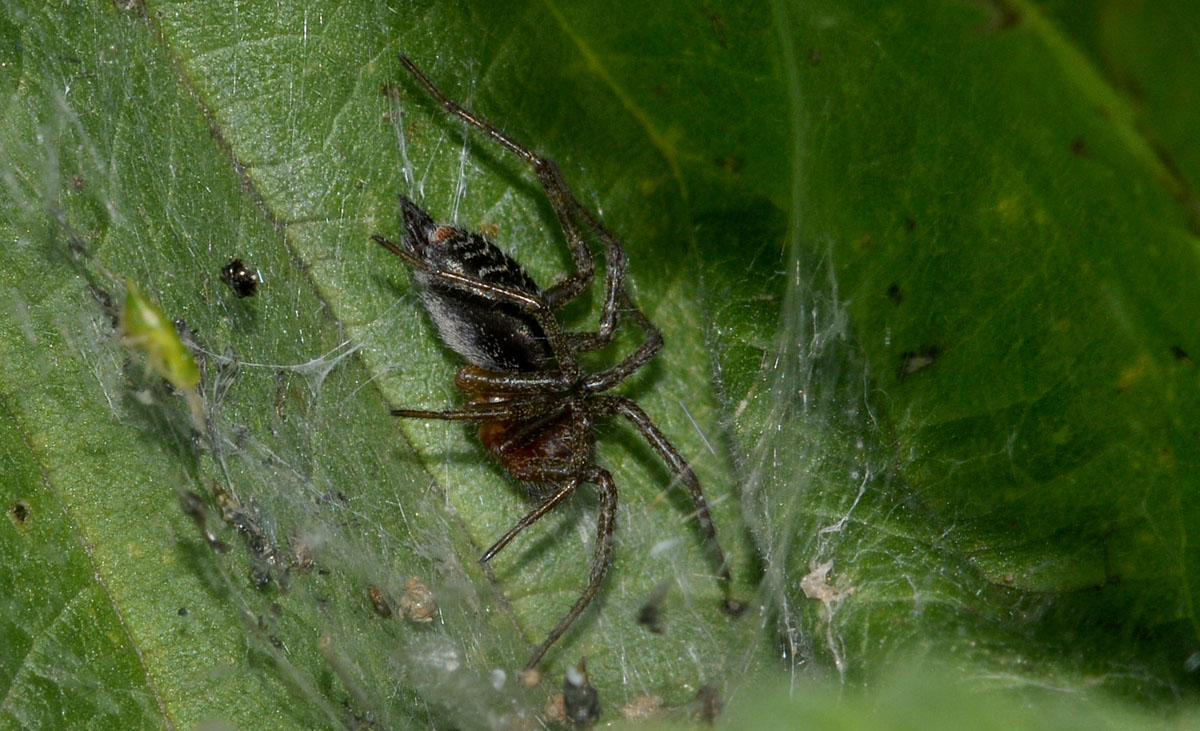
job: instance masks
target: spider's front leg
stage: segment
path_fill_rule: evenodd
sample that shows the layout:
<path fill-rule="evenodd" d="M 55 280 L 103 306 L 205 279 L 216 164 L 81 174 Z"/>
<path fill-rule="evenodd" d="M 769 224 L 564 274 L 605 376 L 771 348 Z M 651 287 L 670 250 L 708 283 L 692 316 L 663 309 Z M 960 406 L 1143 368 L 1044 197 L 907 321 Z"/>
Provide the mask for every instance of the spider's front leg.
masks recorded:
<path fill-rule="evenodd" d="M 510 303 L 519 308 L 535 321 L 545 337 L 545 342 L 563 374 L 573 380 L 579 376 L 578 364 L 564 331 L 544 299 L 535 292 L 528 292 L 518 288 L 468 275 L 434 265 L 381 235 L 371 235 L 373 240 L 404 261 L 415 270 L 463 291 L 495 303 Z M 428 216 L 408 200 L 401 197 L 407 216 L 410 210 Z"/>
<path fill-rule="evenodd" d="M 581 222 L 598 236 L 605 245 L 606 269 L 605 299 L 598 328 L 594 333 L 570 335 L 576 349 L 588 351 L 598 349 L 611 341 L 619 319 L 619 301 L 624 291 L 626 264 L 625 252 L 616 239 L 578 200 L 566 182 L 557 163 L 518 142 L 481 117 L 467 110 L 447 96 L 405 55 L 399 54 L 400 61 L 419 84 L 449 113 L 478 130 L 528 164 L 536 175 L 556 215 L 571 253 L 576 270 L 545 290 L 545 299 L 551 308 L 557 308 L 579 296 L 593 282 L 595 263 L 580 226 Z"/>
<path fill-rule="evenodd" d="M 648 363 L 656 355 L 663 345 L 663 338 L 657 327 L 651 323 L 642 311 L 631 303 L 626 296 L 624 300 L 629 306 L 628 314 L 643 330 L 646 337 L 636 350 L 612 368 L 594 374 L 584 380 L 584 389 L 589 392 L 597 393 L 609 390 Z"/>
<path fill-rule="evenodd" d="M 497 421 L 523 421 L 537 418 L 544 415 L 553 404 L 547 398 L 539 398 L 535 396 L 497 402 L 485 401 L 474 401 L 459 409 L 437 410 L 422 410 L 399 408 L 393 408 L 390 413 L 394 416 L 408 418 L 481 423 Z"/>
<path fill-rule="evenodd" d="M 550 394 L 567 390 L 573 385 L 573 381 L 565 374 L 557 371 L 509 372 L 490 371 L 476 366 L 466 366 L 458 371 L 455 378 L 457 388 L 466 393 L 475 395 L 506 394 L 522 395 L 531 394 Z"/>
<path fill-rule="evenodd" d="M 570 477 L 491 546 L 480 558 L 480 563 L 486 563 L 513 540 L 520 532 L 545 516 L 575 491 L 581 482 L 590 482 L 599 488 L 600 506 L 593 558 L 587 586 L 570 610 L 565 614 L 533 653 L 525 668 L 534 668 L 549 649 L 573 623 L 590 603 L 603 583 L 611 564 L 612 556 L 612 536 L 615 525 L 618 492 L 610 473 L 595 465 L 590 465 L 583 470 L 583 474 Z"/>

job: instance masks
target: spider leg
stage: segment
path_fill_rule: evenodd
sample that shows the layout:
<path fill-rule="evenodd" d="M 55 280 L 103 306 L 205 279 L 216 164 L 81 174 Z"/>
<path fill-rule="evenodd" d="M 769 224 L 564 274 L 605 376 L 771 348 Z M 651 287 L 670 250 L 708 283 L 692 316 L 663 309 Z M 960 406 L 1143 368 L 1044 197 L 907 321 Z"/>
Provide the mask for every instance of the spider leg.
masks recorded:
<path fill-rule="evenodd" d="M 552 510 L 576 489 L 580 481 L 578 477 L 573 477 L 561 485 L 558 489 L 526 515 L 490 547 L 484 553 L 479 559 L 480 563 L 486 563 L 504 548 L 522 531 L 543 517 Z"/>
<path fill-rule="evenodd" d="M 536 174 L 555 212 L 571 252 L 576 271 L 548 288 L 544 297 L 551 307 L 559 307 L 581 294 L 590 284 L 594 277 L 595 263 L 576 219 L 580 220 L 595 231 L 605 244 L 606 270 L 605 300 L 599 327 L 594 338 L 583 341 L 585 350 L 595 350 L 610 341 L 618 319 L 618 299 L 623 291 L 626 267 L 625 252 L 616 239 L 577 199 L 566 182 L 558 165 L 551 159 L 545 157 L 516 141 L 484 119 L 468 111 L 445 95 L 409 58 L 400 53 L 400 61 L 415 79 L 446 111 L 480 131 L 527 163 Z"/>
<path fill-rule="evenodd" d="M 626 417 L 675 473 L 688 489 L 694 505 L 697 519 L 719 567 L 719 577 L 727 587 L 731 579 L 729 564 L 719 543 L 706 500 L 697 477 L 686 460 L 640 407 L 630 399 L 622 396 L 611 395 L 595 397 L 604 413 L 617 414 Z"/>
<path fill-rule="evenodd" d="M 587 587 L 568 612 L 535 650 L 525 668 L 532 669 L 537 665 L 548 650 L 572 624 L 592 600 L 602 584 L 611 564 L 612 550 L 612 535 L 615 523 L 618 492 L 610 473 L 592 464 L 581 480 L 594 484 L 599 488 L 600 508 L 594 553 Z"/>
<path fill-rule="evenodd" d="M 482 402 L 472 403 L 462 408 L 446 410 L 420 410 L 397 408 L 390 410 L 393 416 L 408 418 L 479 422 L 496 421 L 522 421 L 538 417 L 546 412 L 547 399 L 519 399 L 497 402 Z"/>
<path fill-rule="evenodd" d="M 371 238 L 390 252 L 402 259 L 412 267 L 420 269 L 426 269 L 427 267 L 423 261 L 399 245 L 380 235 L 372 235 Z"/>
<path fill-rule="evenodd" d="M 576 334 L 574 341 L 576 347 L 584 351 L 597 350 L 611 341 L 619 320 L 619 301 L 623 298 L 627 266 L 625 251 L 618 241 L 578 200 L 569 186 L 556 162 L 505 138 L 510 145 L 521 147 L 525 154 L 517 153 L 532 166 L 558 219 L 576 266 L 576 272 L 557 282 L 546 290 L 545 297 L 552 307 L 561 306 L 579 296 L 591 283 L 594 277 L 594 261 L 577 221 L 582 221 L 592 229 L 603 242 L 606 264 L 604 301 L 597 330 L 586 334 Z"/>
<path fill-rule="evenodd" d="M 549 287 L 545 294 L 547 301 L 557 308 L 579 296 L 591 283 L 594 278 L 595 265 L 593 257 L 573 212 L 582 208 L 567 184 L 559 167 L 554 161 L 527 150 L 531 158 L 530 162 L 556 215 L 572 255 L 576 270 Z M 625 264 L 624 251 L 614 254 L 606 249 L 606 304 L 613 302 L 623 283 Z M 616 322 L 607 322 L 607 330 L 611 332 Z M 605 329 L 606 323 L 602 318 L 601 327 Z"/>
<path fill-rule="evenodd" d="M 560 196 L 567 205 L 571 214 L 583 221 L 603 241 L 606 260 L 605 296 L 598 327 L 595 332 L 574 334 L 573 344 L 581 351 L 594 351 L 606 346 L 612 339 L 619 321 L 622 301 L 628 308 L 636 309 L 625 291 L 625 285 L 627 265 L 625 251 L 613 234 L 581 204 L 562 178 L 560 172 L 558 182 L 561 187 Z M 566 299 L 577 296 L 577 292 Z"/>
<path fill-rule="evenodd" d="M 641 310 L 631 304 L 627 314 L 646 332 L 646 338 L 637 349 L 614 367 L 591 375 L 584 383 L 584 389 L 594 393 L 608 390 L 648 363 L 662 347 L 663 339 L 660 331 L 649 320 Z M 629 302 L 627 295 L 623 301 Z"/>
<path fill-rule="evenodd" d="M 535 319 L 545 335 L 557 362 L 565 375 L 569 377 L 577 376 L 579 370 L 565 333 L 549 306 L 543 298 L 514 288 L 433 266 L 382 235 L 372 235 L 372 239 L 402 259 L 413 268 L 474 294 L 488 299 L 511 303 L 524 309 Z"/>
<path fill-rule="evenodd" d="M 568 390 L 571 386 L 571 381 L 561 373 L 546 374 L 538 371 L 528 372 L 505 372 L 491 371 L 475 366 L 468 365 L 460 369 L 456 375 L 455 384 L 461 391 L 472 394 L 544 394 Z"/>
<path fill-rule="evenodd" d="M 522 306 L 541 322 L 542 316 L 550 318 L 549 309 L 543 299 L 518 289 L 476 278 L 433 266 L 384 237 L 376 234 L 370 238 L 380 244 L 399 257 L 412 267 L 477 295 Z"/>
<path fill-rule="evenodd" d="M 393 416 L 405 418 L 463 421 L 485 421 L 506 418 L 507 414 L 502 412 L 500 408 L 482 411 L 468 408 L 438 411 L 395 408 L 390 412 Z"/>

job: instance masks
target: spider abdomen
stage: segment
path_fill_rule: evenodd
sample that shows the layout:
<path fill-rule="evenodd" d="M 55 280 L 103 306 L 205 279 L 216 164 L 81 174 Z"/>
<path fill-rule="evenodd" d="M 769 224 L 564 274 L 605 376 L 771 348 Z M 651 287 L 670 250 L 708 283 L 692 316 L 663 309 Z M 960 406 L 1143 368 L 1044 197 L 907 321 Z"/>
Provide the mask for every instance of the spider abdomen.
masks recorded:
<path fill-rule="evenodd" d="M 553 360 L 553 356 L 543 330 L 531 314 L 508 302 L 496 302 L 449 283 L 430 272 L 414 271 L 423 303 L 445 344 L 472 364 L 492 371 L 525 372 L 537 370 Z M 435 223 L 430 215 L 405 196 L 400 196 L 406 234 L 404 241 L 413 253 L 436 270 L 445 271 L 513 289 L 536 297 L 541 294 L 538 286 L 519 264 L 480 234 L 458 227 Z"/>
<path fill-rule="evenodd" d="M 530 483 L 558 482 L 579 472 L 581 466 L 591 459 L 591 431 L 580 420 L 574 409 L 567 409 L 552 417 L 534 424 L 523 421 L 493 421 L 480 424 L 479 437 L 483 446 L 500 460 L 508 472 L 518 479 Z"/>

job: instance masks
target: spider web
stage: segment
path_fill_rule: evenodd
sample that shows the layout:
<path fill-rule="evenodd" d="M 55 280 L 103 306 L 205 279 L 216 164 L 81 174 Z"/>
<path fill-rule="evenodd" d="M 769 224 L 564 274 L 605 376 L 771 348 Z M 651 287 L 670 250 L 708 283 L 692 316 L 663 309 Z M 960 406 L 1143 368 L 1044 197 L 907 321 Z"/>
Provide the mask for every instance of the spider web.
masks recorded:
<path fill-rule="evenodd" d="M 863 649 L 905 632 L 892 626 L 900 605 L 915 627 L 979 594 L 1026 617 L 1049 611 L 1052 597 L 999 592 L 991 575 L 946 558 L 961 526 L 941 516 L 914 530 L 931 511 L 899 478 L 917 458 L 881 426 L 879 397 L 832 267 L 834 241 L 812 247 L 795 202 L 788 211 L 754 196 L 730 204 L 739 213 L 696 218 L 699 280 L 652 247 L 679 234 L 675 188 L 645 176 L 593 193 L 586 182 L 580 199 L 630 201 L 630 210 L 600 212 L 630 245 L 634 297 L 667 332 L 668 350 L 626 386 L 689 458 L 701 478 L 750 611 L 736 623 L 716 612 L 719 590 L 678 485 L 629 429 L 615 422 L 600 429 L 597 461 L 614 471 L 621 493 L 614 572 L 597 602 L 548 656 L 549 681 L 536 691 L 519 687 L 515 670 L 583 588 L 595 529 L 595 500 L 583 492 L 482 569 L 472 559 L 529 507 L 461 425 L 393 421 L 386 407 L 439 408 L 457 403 L 455 360 L 437 343 L 401 265 L 368 242 L 369 233 L 399 234 L 394 194 L 408 194 L 441 219 L 487 231 L 544 286 L 570 264 L 550 211 L 521 165 L 465 134 L 401 78 L 393 46 L 368 53 L 339 86 L 305 60 L 328 51 L 308 36 L 228 47 L 174 37 L 170 59 L 152 45 L 137 14 L 107 20 L 104 29 L 51 35 L 57 20 L 21 10 L 25 47 L 79 46 L 57 56 L 25 55 L 36 104 L 9 106 L 6 122 L 27 133 L 7 142 L 2 194 L 15 219 L 12 270 L 56 274 L 47 299 L 9 279 L 1 295 L 14 337 L 39 355 L 21 374 L 48 372 L 88 417 L 72 421 L 63 400 L 46 415 L 9 380 L 10 410 L 38 428 L 58 428 L 52 445 L 86 444 L 93 475 L 65 472 L 59 491 L 72 522 L 66 533 L 110 581 L 113 603 L 136 602 L 152 620 L 129 615 L 124 630 L 151 664 L 146 675 L 170 675 L 152 657 L 195 641 L 203 673 L 159 693 L 138 687 L 129 695 L 151 716 L 166 705 L 183 720 L 223 717 L 208 699 L 223 676 L 238 675 L 241 700 L 228 701 L 235 720 L 266 707 L 293 724 L 498 728 L 535 723 L 564 669 L 584 656 L 607 710 L 660 695 L 682 716 L 694 712 L 696 690 L 708 683 L 733 702 L 763 667 L 788 669 L 794 680 L 826 671 L 846 681 L 864 677 Z M 185 403 L 121 343 L 111 321 L 127 277 L 188 326 L 185 339 L 203 361 L 207 433 L 195 433 Z M 73 667 L 66 687 L 93 687 L 83 649 L 58 641 L 24 661 L 29 676 Z M 264 277 L 257 299 L 238 300 L 219 280 L 218 271 L 233 256 L 244 259 Z M 411 576 L 431 585 L 440 611 L 428 625 L 401 618 L 399 604 Z M 463 77 L 510 99 L 521 81 L 497 79 L 469 61 L 445 90 L 469 89 L 460 101 L 488 106 Z M 234 549 L 220 556 L 177 504 L 183 490 L 203 497 L 207 527 Z M 661 638 L 633 621 L 643 604 L 660 594 L 667 631 Z M 257 529 L 250 537 L 221 520 L 220 493 L 232 495 Z M 1095 668 L 1098 676 L 1156 683 L 1153 672 L 1113 664 Z M 227 71 L 221 83 L 196 73 L 196 89 L 181 89 L 177 78 L 209 63 Z M 582 170 L 562 161 L 571 182 L 618 179 L 611 169 Z M 567 312 L 573 328 L 595 322 L 595 298 Z M 383 154 L 388 161 L 354 177 L 344 163 Z M 1023 668 L 992 667 L 998 683 L 1028 682 Z M 636 345 L 637 333 L 626 332 L 594 364 Z M 382 591 L 394 615 L 381 618 L 372 606 L 370 588 Z M 80 453 L 63 445 L 46 460 L 69 465 Z M 132 512 L 143 522 L 123 532 L 105 532 Z M 293 95 L 321 109 L 320 124 L 305 116 Z M 224 139 L 221 129 L 258 129 L 250 139 Z M 108 440 L 102 455 L 86 434 L 97 426 Z M 155 572 L 144 565 L 173 562 L 188 570 Z M 85 490 L 100 474 L 109 498 Z M 608 163 L 644 171 L 643 158 Z M 152 108 L 127 102 L 139 98 L 162 99 Z M 265 70 L 282 68 L 288 81 L 274 81 Z M 578 123 L 543 119 L 544 130 Z"/>
<path fill-rule="evenodd" d="M 202 672 L 183 687 L 133 691 L 136 706 L 192 718 L 221 717 L 211 700 L 225 653 L 263 673 L 241 681 L 241 695 L 302 725 L 376 723 L 504 727 L 539 715 L 557 680 L 531 692 L 516 683 L 520 662 L 575 599 L 585 582 L 595 530 L 595 499 L 582 493 L 482 570 L 471 558 L 528 509 L 517 488 L 484 458 L 468 431 L 456 424 L 401 424 L 387 415 L 387 404 L 439 407 L 456 403 L 453 358 L 437 343 L 399 263 L 369 244 L 367 233 L 398 231 L 394 195 L 403 192 L 428 206 L 438 217 L 501 232 L 502 245 L 544 284 L 570 264 L 553 219 L 525 170 L 504 156 L 478 146 L 410 90 L 374 95 L 374 111 L 357 116 L 378 148 L 395 139 L 394 166 L 375 181 L 334 182 L 329 190 L 303 191 L 294 182 L 307 177 L 296 160 L 254 163 L 247 177 L 273 204 L 274 221 L 228 169 L 228 153 L 206 141 L 217 118 L 200 114 L 173 74 L 149 70 L 137 15 L 117 20 L 116 41 L 54 59 L 33 55 L 35 75 L 48 81 L 23 97 L 55 110 L 50 120 L 15 119 L 33 132 L 12 148 L 17 163 L 4 172 L 6 202 L 30 228 L 18 238 L 19 267 L 58 274 L 57 296 L 45 304 L 12 284 L 5 295 L 10 310 L 57 334 L 70 359 L 50 370 L 92 408 L 90 419 L 60 421 L 60 460 L 70 460 L 72 432 L 102 424 L 108 455 L 94 467 L 111 499 L 86 498 L 87 477 L 54 485 L 69 518 L 67 531 L 112 577 L 112 603 L 138 603 L 153 620 L 125 617 L 127 636 L 147 659 L 179 647 L 179 635 L 201 638 Z M 720 590 L 682 490 L 630 428 L 615 424 L 602 428 L 597 460 L 612 470 L 622 490 L 617 565 L 602 595 L 545 664 L 556 677 L 584 656 L 608 708 L 657 695 L 685 710 L 695 688 L 728 675 L 720 658 L 731 636 L 757 633 L 753 623 L 729 624 L 717 611 Z M 661 365 L 634 379 L 630 389 L 695 462 L 728 549 L 742 556 L 724 446 L 715 432 L 717 397 L 686 385 L 711 379 L 702 332 L 680 341 L 674 356 L 690 364 L 665 379 Z M 144 366 L 144 354 L 123 345 L 115 323 L 128 283 L 133 282 L 165 310 L 202 366 L 203 432 L 194 429 L 183 398 Z M 428 625 L 401 618 L 400 603 L 411 576 L 431 585 L 440 611 Z M 687 280 L 646 288 L 650 317 L 669 323 L 685 312 Z M 219 269 L 237 256 L 262 277 L 257 298 L 238 299 L 219 279 Z M 219 105 L 243 103 L 242 83 L 255 84 L 252 48 L 227 88 L 196 90 Z M 81 665 L 78 653 L 66 643 L 27 663 L 28 673 Z M 649 598 L 657 598 L 668 630 L 661 641 L 633 621 Z M 145 523 L 115 536 L 102 528 L 142 500 L 150 511 Z M 180 496 L 192 492 L 202 501 L 198 523 L 179 508 Z M 637 332 L 624 334 L 595 363 L 636 346 Z M 187 564 L 186 572 L 139 571 L 134 555 L 158 565 Z M 595 301 L 584 301 L 569 316 L 582 327 L 594 319 Z M 267 125 L 283 139 L 305 134 L 286 119 Z M 147 95 L 164 100 L 152 110 L 126 104 L 123 99 Z M 348 214 L 366 207 L 384 216 L 365 225 Z M 372 588 L 392 607 L 385 619 L 371 605 Z M 100 65 L 79 75 L 74 58 Z M 204 534 L 233 550 L 213 552 Z M 292 693 L 308 701 L 299 709 L 285 702 Z M 46 19 L 23 14 L 36 31 Z M 165 675 L 150 659 L 147 675 Z"/>

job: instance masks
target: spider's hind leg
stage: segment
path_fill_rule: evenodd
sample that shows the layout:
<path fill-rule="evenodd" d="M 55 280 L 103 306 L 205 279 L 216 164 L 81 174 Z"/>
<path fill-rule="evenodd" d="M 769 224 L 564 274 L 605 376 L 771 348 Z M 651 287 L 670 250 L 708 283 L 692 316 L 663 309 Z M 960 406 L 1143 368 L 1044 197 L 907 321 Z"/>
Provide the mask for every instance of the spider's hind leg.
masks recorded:
<path fill-rule="evenodd" d="M 635 402 L 623 396 L 610 395 L 596 397 L 605 413 L 621 415 L 627 418 L 689 490 L 695 509 L 695 515 L 719 569 L 718 575 L 727 591 L 732 579 L 728 561 L 718 540 L 706 499 L 701 488 L 699 480 L 686 460 L 649 417 Z"/>
<path fill-rule="evenodd" d="M 562 484 L 552 493 L 522 518 L 499 539 L 483 553 L 479 559 L 480 563 L 486 563 L 502 550 L 523 530 L 539 520 L 556 507 L 565 499 L 573 493 L 580 483 L 578 477 L 573 477 Z"/>
<path fill-rule="evenodd" d="M 603 583 L 611 564 L 612 554 L 612 536 L 615 525 L 618 491 L 610 473 L 599 466 L 592 465 L 581 480 L 597 485 L 600 498 L 600 506 L 593 558 L 587 587 L 570 609 L 535 650 L 525 668 L 534 668 L 553 644 L 561 637 L 590 603 Z"/>

